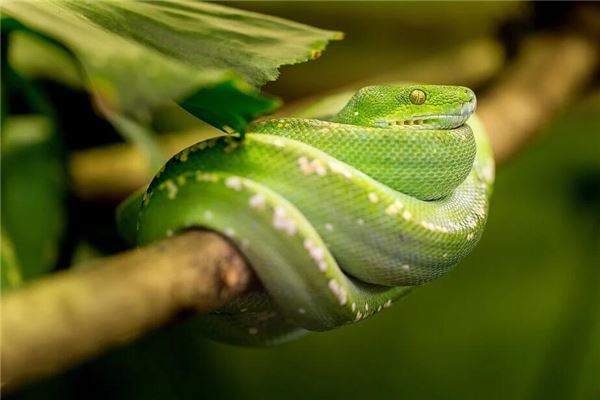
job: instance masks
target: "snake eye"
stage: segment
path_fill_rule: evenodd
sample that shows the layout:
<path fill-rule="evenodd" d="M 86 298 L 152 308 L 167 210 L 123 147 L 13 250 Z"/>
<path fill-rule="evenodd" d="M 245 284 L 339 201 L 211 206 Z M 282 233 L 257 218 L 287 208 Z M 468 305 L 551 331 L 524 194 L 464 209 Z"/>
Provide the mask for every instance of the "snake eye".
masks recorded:
<path fill-rule="evenodd" d="M 409 96 L 411 103 L 412 103 L 416 105 L 420 105 L 424 103 L 426 99 L 426 95 L 424 91 L 418 89 L 414 89 L 410 94 L 410 98 Z"/>

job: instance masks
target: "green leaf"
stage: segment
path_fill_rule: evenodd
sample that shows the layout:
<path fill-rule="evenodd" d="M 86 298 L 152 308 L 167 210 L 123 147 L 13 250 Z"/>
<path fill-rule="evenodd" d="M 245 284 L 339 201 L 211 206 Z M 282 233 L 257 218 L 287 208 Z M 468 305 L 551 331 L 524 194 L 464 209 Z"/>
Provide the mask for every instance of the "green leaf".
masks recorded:
<path fill-rule="evenodd" d="M 248 123 L 260 115 L 274 110 L 280 104 L 277 100 L 260 94 L 257 87 L 278 77 L 278 69 L 281 65 L 298 63 L 315 58 L 325 47 L 329 40 L 342 38 L 339 33 L 319 29 L 273 17 L 234 9 L 215 4 L 172 0 L 147 2 L 125 1 L 102 2 L 63 0 L 31 2 L 17 0 L 3 3 L 3 12 L 21 24 L 19 29 L 27 29 L 45 36 L 63 45 L 77 60 L 86 78 L 84 82 L 100 109 L 107 115 L 119 114 L 134 121 L 117 126 L 120 130 L 136 125 L 149 126 L 153 111 L 172 101 L 177 101 L 196 116 L 221 129 L 233 128 L 242 132 Z M 139 127 L 134 127 L 135 135 L 139 140 Z"/>
<path fill-rule="evenodd" d="M 7 57 L 8 57 L 8 63 L 22 76 L 30 79 L 43 78 L 53 80 L 74 89 L 81 89 L 83 84 L 81 74 L 75 61 L 66 50 L 49 41 L 27 32 L 21 31 L 17 31 L 11 34 Z"/>
<path fill-rule="evenodd" d="M 3 292 L 10 289 L 18 287 L 22 282 L 22 278 L 20 268 L 15 252 L 13 244 L 8 236 L 2 228 L 0 239 L 0 290 Z"/>
<path fill-rule="evenodd" d="M 66 187 L 60 149 L 51 119 L 42 115 L 9 116 L 3 123 L 1 141 L 1 185 L 2 237 L 1 257 L 3 273 L 3 287 L 12 287 L 19 283 L 21 279 L 26 280 L 36 277 L 52 269 L 57 261 L 59 245 L 64 226 L 64 199 Z"/>
<path fill-rule="evenodd" d="M 233 130 L 239 132 L 244 132 L 247 122 L 253 120 L 255 116 L 260 114 L 263 110 L 267 109 L 271 111 L 278 107 L 280 103 L 278 99 L 262 97 L 250 98 L 244 95 L 241 87 L 245 86 L 244 82 L 226 81 L 214 87 L 202 89 L 182 101 L 181 106 L 192 114 L 202 116 L 202 119 L 210 121 L 212 125 L 217 126 L 227 131 Z"/>

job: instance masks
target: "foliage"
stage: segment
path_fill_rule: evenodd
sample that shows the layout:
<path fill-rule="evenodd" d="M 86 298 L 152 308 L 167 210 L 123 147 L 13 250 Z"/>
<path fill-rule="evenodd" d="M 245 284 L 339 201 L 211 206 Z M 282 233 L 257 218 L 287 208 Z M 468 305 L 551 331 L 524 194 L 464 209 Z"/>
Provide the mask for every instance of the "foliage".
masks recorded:
<path fill-rule="evenodd" d="M 152 111 L 170 101 L 183 101 L 192 113 L 219 128 L 228 126 L 241 132 L 247 123 L 262 113 L 273 111 L 279 104 L 277 100 L 260 94 L 255 88 L 277 77 L 277 69 L 280 65 L 306 61 L 322 50 L 328 41 L 336 37 L 336 33 L 317 29 L 275 18 L 228 8 L 219 5 L 178 1 L 136 2 L 99 2 L 64 0 L 49 2 L 32 2 L 14 1 L 4 4 L 4 12 L 15 20 L 3 23 L 11 30 L 31 31 L 50 39 L 69 51 L 81 70 L 83 84 L 91 93 L 98 107 L 127 136 L 145 145 L 152 154 L 159 158 L 159 152 L 147 136 L 136 132 L 152 118 Z M 232 108 L 227 101 L 233 98 L 242 98 Z M 199 98 L 204 101 L 186 101 L 187 98 Z"/>
<path fill-rule="evenodd" d="M 63 228 L 65 178 L 63 168 L 60 162 L 60 150 L 51 120 L 42 115 L 9 116 L 3 125 L 1 166 L 2 170 L 2 230 L 10 234 L 10 242 L 14 242 L 13 262 L 2 263 L 2 267 L 7 269 L 9 279 L 3 281 L 3 287 L 17 284 L 23 279 L 27 280 L 50 270 L 57 261 L 58 251 L 56 240 Z M 35 225 L 23 224 L 27 220 L 34 221 Z"/>
<path fill-rule="evenodd" d="M 3 112 L 2 125 L 2 200 L 4 249 L 13 249 L 15 257 L 3 256 L 3 260 L 13 259 L 23 270 L 19 272 L 26 280 L 55 267 L 64 223 L 65 175 L 65 143 L 61 134 L 65 121 L 77 119 L 63 103 L 50 104 L 39 79 L 50 79 L 72 88 L 87 91 L 96 110 L 124 137 L 144 148 L 154 169 L 164 161 L 152 130 L 153 117 L 163 109 L 178 104 L 190 113 L 222 130 L 243 132 L 247 124 L 260 115 L 275 110 L 280 104 L 279 100 L 260 92 L 259 87 L 268 81 L 277 78 L 279 66 L 311 60 L 322 51 L 329 40 L 339 38 L 339 34 L 268 16 L 234 9 L 215 4 L 173 0 L 146 2 L 127 1 L 107 2 L 65 0 L 30 2 L 17 0 L 2 3 L 2 34 Z M 44 137 L 39 142 L 22 144 L 18 151 L 9 143 L 23 141 L 21 137 Z M 94 130 L 87 126 L 79 126 L 80 134 Z"/>

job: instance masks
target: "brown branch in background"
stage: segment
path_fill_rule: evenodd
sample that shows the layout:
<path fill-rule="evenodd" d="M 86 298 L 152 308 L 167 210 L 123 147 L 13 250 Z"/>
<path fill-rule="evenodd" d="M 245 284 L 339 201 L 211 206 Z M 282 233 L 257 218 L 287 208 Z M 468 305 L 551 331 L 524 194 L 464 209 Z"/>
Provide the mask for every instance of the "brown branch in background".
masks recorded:
<path fill-rule="evenodd" d="M 69 170 L 71 177 L 71 186 L 76 195 L 83 200 L 101 200 L 117 202 L 148 183 L 153 175 L 147 159 L 139 148 L 131 144 L 120 143 L 112 145 L 73 152 L 69 161 Z M 160 136 L 159 143 L 166 160 L 183 149 L 203 140 L 213 137 L 221 132 L 207 125 L 190 131 L 173 134 L 167 134 Z"/>
<path fill-rule="evenodd" d="M 2 345 L 1 349 L 2 389 L 11 389 L 36 378 L 54 373 L 120 344 L 129 342 L 146 332 L 164 324 L 184 312 L 210 312 L 227 303 L 249 288 L 254 281 L 252 271 L 236 249 L 220 236 L 212 232 L 190 231 L 145 247 L 95 261 L 90 264 L 52 275 L 2 297 Z"/>
<path fill-rule="evenodd" d="M 558 110 L 573 100 L 577 100 L 582 87 L 590 79 L 598 64 L 598 55 L 597 42 L 575 34 L 556 36 L 539 36 L 531 38 L 525 42 L 519 58 L 506 72 L 503 80 L 493 87 L 481 100 L 478 114 L 488 131 L 497 162 L 501 163 L 522 148 L 526 142 L 530 141 L 535 133 L 555 115 Z"/>
<path fill-rule="evenodd" d="M 119 344 L 127 342 L 172 319 L 183 311 L 193 309 L 203 312 L 214 310 L 249 288 L 252 272 L 234 247 L 216 234 L 195 232 L 164 240 L 154 245 L 119 255 L 100 259 L 87 268 L 77 268 L 39 280 L 2 298 L 2 383 L 11 387 L 64 369 Z M 578 91 L 597 69 L 598 56 L 594 40 L 572 36 L 554 37 L 531 38 L 518 59 L 501 81 L 481 102 L 480 114 L 489 133 L 500 162 L 518 151 L 532 133 L 549 120 L 558 108 L 577 96 Z M 78 175 L 83 161 L 73 161 L 75 187 L 90 196 L 101 195 L 117 186 L 118 180 L 131 174 L 124 163 L 116 168 L 122 160 L 100 154 L 104 150 L 98 150 L 88 172 L 103 167 L 102 158 L 115 169 L 107 178 L 96 178 L 85 181 L 92 175 Z M 121 186 L 119 190 L 129 192 L 146 183 L 149 177 L 138 171 L 136 180 Z M 84 153 L 74 157 L 86 158 Z"/>

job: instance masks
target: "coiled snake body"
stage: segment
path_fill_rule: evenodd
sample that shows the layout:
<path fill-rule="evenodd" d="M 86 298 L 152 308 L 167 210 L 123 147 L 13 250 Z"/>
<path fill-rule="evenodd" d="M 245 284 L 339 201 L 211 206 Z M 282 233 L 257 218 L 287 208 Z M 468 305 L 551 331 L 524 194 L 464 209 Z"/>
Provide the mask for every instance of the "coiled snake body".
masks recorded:
<path fill-rule="evenodd" d="M 154 179 L 144 195 L 138 217 L 137 242 L 145 244 L 190 227 L 203 227 L 226 234 L 247 257 L 264 287 L 241 298 L 216 313 L 200 317 L 206 334 L 216 339 L 242 345 L 266 345 L 281 342 L 308 330 L 321 331 L 366 318 L 386 307 L 415 286 L 439 277 L 471 251 L 481 235 L 486 219 L 493 178 L 493 160 L 487 140 L 476 120 L 473 131 L 465 122 L 475 110 L 475 94 L 465 87 L 404 84 L 395 86 L 370 86 L 357 91 L 343 109 L 327 119 L 285 118 L 256 122 L 242 140 L 229 136 L 199 143 L 174 156 Z"/>

